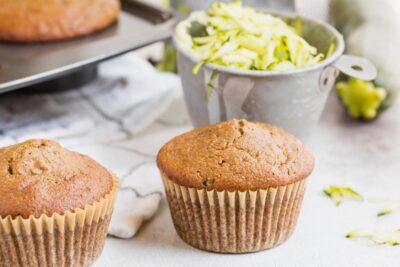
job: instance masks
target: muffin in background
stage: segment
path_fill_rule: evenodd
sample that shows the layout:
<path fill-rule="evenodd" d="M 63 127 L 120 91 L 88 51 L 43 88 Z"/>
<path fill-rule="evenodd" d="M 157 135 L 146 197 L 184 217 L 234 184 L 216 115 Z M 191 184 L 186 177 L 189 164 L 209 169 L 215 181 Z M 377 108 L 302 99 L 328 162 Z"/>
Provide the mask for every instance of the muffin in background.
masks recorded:
<path fill-rule="evenodd" d="M 305 189 L 306 179 L 311 173 L 314 167 L 314 158 L 306 147 L 293 136 L 281 129 L 264 123 L 236 119 L 199 128 L 174 138 L 163 146 L 157 155 L 157 164 L 160 170 L 175 228 L 179 236 L 187 243 L 197 248 L 214 252 L 231 253 L 253 252 L 274 247 L 282 243 L 290 237 L 294 230 L 300 209 Z"/>
<path fill-rule="evenodd" d="M 0 149 L 0 266 L 86 266 L 92 263 L 101 253 L 104 243 L 118 187 L 118 179 L 107 170 L 89 157 L 63 148 L 55 142 L 48 140 L 29 140 L 22 143 Z"/>
<path fill-rule="evenodd" d="M 70 0 L 66 1 L 54 0 L 0 0 L 0 41 L 25 43 L 36 42 L 44 42 L 62 40 L 74 38 L 90 34 L 103 29 L 110 25 L 116 20 L 120 10 L 120 0 Z"/>

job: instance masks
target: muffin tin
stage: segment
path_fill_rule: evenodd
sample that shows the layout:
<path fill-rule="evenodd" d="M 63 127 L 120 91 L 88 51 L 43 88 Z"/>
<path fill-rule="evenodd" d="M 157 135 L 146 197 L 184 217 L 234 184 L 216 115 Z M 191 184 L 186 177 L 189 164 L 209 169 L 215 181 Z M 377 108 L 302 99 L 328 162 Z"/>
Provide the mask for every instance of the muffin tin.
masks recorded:
<path fill-rule="evenodd" d="M 73 76 L 75 81 L 74 86 L 80 85 L 79 78 L 83 76 L 82 83 L 87 82 L 89 76 L 94 78 L 96 73 L 93 69 L 97 63 L 147 45 L 167 38 L 171 36 L 175 22 L 174 16 L 171 11 L 133 0 L 122 0 L 122 9 L 117 22 L 100 32 L 81 38 L 68 41 L 45 43 L 23 44 L 0 43 L 0 93 L 35 85 L 37 89 L 43 82 L 47 81 L 46 85 L 54 85 L 55 89 L 60 89 L 65 83 L 57 81 L 64 76 L 70 80 Z M 59 82 L 49 84 L 49 80 Z"/>

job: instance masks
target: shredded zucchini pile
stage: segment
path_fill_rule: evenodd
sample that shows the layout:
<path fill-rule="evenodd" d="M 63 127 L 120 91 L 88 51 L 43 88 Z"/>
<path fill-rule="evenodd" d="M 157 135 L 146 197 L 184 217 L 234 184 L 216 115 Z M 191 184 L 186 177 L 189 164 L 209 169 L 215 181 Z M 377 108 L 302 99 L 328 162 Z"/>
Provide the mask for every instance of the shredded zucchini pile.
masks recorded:
<path fill-rule="evenodd" d="M 176 31 L 177 39 L 184 45 L 192 50 L 194 55 L 200 58 L 201 62 L 194 68 L 193 72 L 197 73 L 201 66 L 206 63 L 212 63 L 228 67 L 232 67 L 250 70 L 262 70 L 281 71 L 310 66 L 315 64 L 323 59 L 323 54 L 317 52 L 317 49 L 309 44 L 300 36 L 300 32 L 287 24 L 284 20 L 243 5 L 240 1 L 229 3 L 214 2 L 208 10 L 192 13 L 190 18 L 178 24 Z M 190 32 L 194 22 L 199 24 L 204 28 L 198 36 L 191 36 Z"/>

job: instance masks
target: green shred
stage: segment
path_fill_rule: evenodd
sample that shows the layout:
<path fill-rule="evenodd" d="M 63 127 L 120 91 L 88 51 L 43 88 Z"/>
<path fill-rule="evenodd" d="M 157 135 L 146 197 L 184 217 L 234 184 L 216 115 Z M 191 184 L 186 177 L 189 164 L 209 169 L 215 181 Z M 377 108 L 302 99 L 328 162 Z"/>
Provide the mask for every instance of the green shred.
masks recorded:
<path fill-rule="evenodd" d="M 201 60 L 202 64 L 195 67 L 192 73 L 197 73 L 200 67 L 205 63 L 212 63 L 223 66 L 251 70 L 261 70 L 282 71 L 314 65 L 323 59 L 324 55 L 317 52 L 316 48 L 307 43 L 301 36 L 302 30 L 300 19 L 295 20 L 295 27 L 291 27 L 282 19 L 243 5 L 240 0 L 230 3 L 214 2 L 208 10 L 204 11 L 193 12 L 188 19 L 179 23 L 176 29 L 177 39 Z M 196 37 L 189 34 L 194 22 L 201 25 L 204 31 Z"/>
<path fill-rule="evenodd" d="M 206 92 L 206 100 L 208 100 L 211 95 L 211 94 L 215 88 L 215 83 L 217 76 L 217 72 L 215 71 L 214 70 L 211 74 L 210 78 L 207 84 L 205 94 Z"/>
<path fill-rule="evenodd" d="M 197 63 L 192 70 L 192 73 L 195 75 L 199 72 L 201 68 L 206 62 L 205 61 L 201 61 Z"/>
<path fill-rule="evenodd" d="M 330 186 L 330 187 L 324 189 L 323 192 L 332 199 L 336 206 L 340 205 L 344 199 L 358 200 L 361 201 L 364 199 L 359 193 L 349 187 Z"/>
<path fill-rule="evenodd" d="M 396 246 L 400 245 L 400 229 L 398 229 L 392 234 L 388 236 L 384 236 L 376 233 L 374 232 L 366 231 L 368 232 L 361 231 L 357 231 L 349 232 L 346 236 L 346 238 L 363 238 L 368 239 L 372 241 L 377 244 L 385 245 Z"/>
<path fill-rule="evenodd" d="M 334 53 L 336 49 L 336 45 L 335 43 L 331 43 L 326 54 L 327 59 L 329 56 L 330 56 Z"/>
<path fill-rule="evenodd" d="M 384 208 L 377 213 L 377 216 L 384 216 L 390 214 L 391 214 L 396 211 L 399 210 L 400 210 L 400 204 L 398 203 L 399 204 L 394 204 Z"/>
<path fill-rule="evenodd" d="M 384 88 L 375 86 L 373 82 L 359 80 L 354 78 L 349 78 L 348 82 L 339 82 L 336 86 L 336 90 L 340 98 L 348 113 L 352 118 L 357 119 L 373 119 L 378 115 L 378 111 L 387 96 L 387 92 Z"/>
<path fill-rule="evenodd" d="M 294 23 L 295 31 L 299 36 L 303 36 L 303 31 L 301 18 L 299 17 L 298 16 L 295 20 L 295 25 Z"/>

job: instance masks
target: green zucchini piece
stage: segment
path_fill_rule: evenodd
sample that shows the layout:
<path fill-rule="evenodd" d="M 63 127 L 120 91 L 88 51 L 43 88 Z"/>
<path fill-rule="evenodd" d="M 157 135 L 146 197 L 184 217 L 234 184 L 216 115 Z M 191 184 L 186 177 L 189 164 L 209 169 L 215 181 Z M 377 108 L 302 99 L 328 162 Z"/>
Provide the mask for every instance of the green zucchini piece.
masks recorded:
<path fill-rule="evenodd" d="M 364 81 L 353 78 L 349 78 L 348 80 L 337 83 L 336 87 L 336 91 L 349 116 L 356 119 L 370 120 L 376 118 L 382 109 L 382 105 L 388 96 L 387 90 L 384 88 L 376 86 L 373 82 L 368 81 Z"/>

